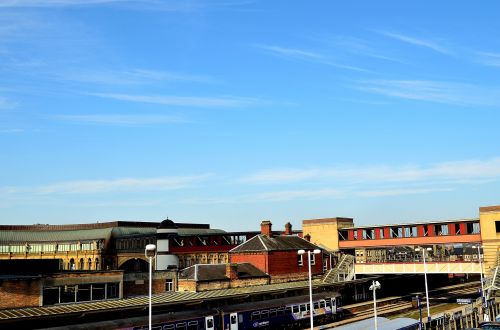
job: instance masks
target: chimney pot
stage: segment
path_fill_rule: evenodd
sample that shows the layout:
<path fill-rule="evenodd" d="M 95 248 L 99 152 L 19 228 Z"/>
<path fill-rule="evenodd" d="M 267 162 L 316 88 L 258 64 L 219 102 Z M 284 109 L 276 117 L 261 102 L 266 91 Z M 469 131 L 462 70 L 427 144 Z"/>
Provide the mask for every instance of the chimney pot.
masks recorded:
<path fill-rule="evenodd" d="M 270 237 L 272 237 L 272 225 L 271 221 L 267 220 L 265 220 L 261 222 L 261 233 L 262 235 L 266 235 Z"/>

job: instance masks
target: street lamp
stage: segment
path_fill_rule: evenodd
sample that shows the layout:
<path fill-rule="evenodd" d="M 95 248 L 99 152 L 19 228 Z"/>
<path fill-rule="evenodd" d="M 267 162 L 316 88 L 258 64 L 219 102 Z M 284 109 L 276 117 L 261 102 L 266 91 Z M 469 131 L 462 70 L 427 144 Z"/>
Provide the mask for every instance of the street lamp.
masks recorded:
<path fill-rule="evenodd" d="M 481 245 L 474 246 L 473 244 L 472 248 L 476 248 L 477 246 L 479 265 L 480 263 L 480 271 L 481 289 L 481 296 L 484 303 L 484 297 L 485 299 L 484 293 L 483 276 L 483 268 L 482 264 L 481 255 L 480 251 Z"/>
<path fill-rule="evenodd" d="M 426 300 L 427 310 L 428 322 L 430 322 L 431 321 L 430 308 L 428 291 L 427 276 L 426 261 L 426 257 L 425 250 L 430 251 L 433 249 L 429 247 L 427 248 L 422 248 L 424 247 L 420 248 L 416 248 L 415 251 L 422 251 L 422 255 L 424 267 L 424 276 L 425 284 Z"/>
<path fill-rule="evenodd" d="M 311 330 L 313 330 L 313 309 L 314 311 L 312 296 L 312 283 L 311 264 L 311 251 L 309 250 L 307 251 L 308 259 L 308 266 L 309 282 L 309 286 L 310 306 L 310 320 Z M 305 254 L 305 250 L 302 249 L 297 251 L 298 255 L 302 255 L 301 256 Z M 322 252 L 318 249 L 315 249 L 312 253 L 316 255 Z"/>
<path fill-rule="evenodd" d="M 481 290 L 481 295 L 483 306 L 484 306 L 486 302 L 484 290 L 483 277 L 483 267 L 481 257 L 480 248 L 483 246 L 479 245 L 476 245 L 478 246 L 473 245 L 472 248 L 476 248 L 477 246 L 478 254 L 478 258 L 480 266 L 480 272 Z M 488 318 L 490 317 L 485 313 L 484 312 L 483 318 L 484 318 L 486 314 L 487 319 Z"/>
<path fill-rule="evenodd" d="M 374 313 L 374 322 L 375 328 L 373 329 L 377 330 L 378 329 L 377 320 L 376 301 L 376 290 L 381 288 L 381 284 L 377 281 L 372 281 L 372 285 L 368 289 L 373 291 L 373 295 Z"/>
<path fill-rule="evenodd" d="M 156 245 L 152 244 L 148 244 L 145 248 L 145 255 L 149 260 L 149 330 L 153 329 L 152 328 L 152 267 L 153 259 L 156 255 Z"/>

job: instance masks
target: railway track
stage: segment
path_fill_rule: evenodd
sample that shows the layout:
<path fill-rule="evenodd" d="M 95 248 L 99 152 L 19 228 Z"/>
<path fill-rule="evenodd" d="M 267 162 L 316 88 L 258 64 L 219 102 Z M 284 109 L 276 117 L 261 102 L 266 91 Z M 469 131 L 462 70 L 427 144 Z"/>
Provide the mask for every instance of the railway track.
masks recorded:
<path fill-rule="evenodd" d="M 430 300 L 430 304 L 433 306 L 443 305 L 449 303 L 457 298 L 476 294 L 480 284 L 475 285 L 470 283 L 466 284 L 439 288 L 429 292 Z M 373 301 L 366 302 L 343 306 L 344 314 L 342 320 L 321 326 L 319 329 L 328 329 L 366 319 L 373 317 Z M 403 296 L 385 298 L 377 300 L 377 316 L 387 316 L 404 313 L 415 308 L 410 299 L 418 294 L 423 295 L 419 292 Z M 425 299 L 422 299 L 422 306 L 426 305 Z"/>

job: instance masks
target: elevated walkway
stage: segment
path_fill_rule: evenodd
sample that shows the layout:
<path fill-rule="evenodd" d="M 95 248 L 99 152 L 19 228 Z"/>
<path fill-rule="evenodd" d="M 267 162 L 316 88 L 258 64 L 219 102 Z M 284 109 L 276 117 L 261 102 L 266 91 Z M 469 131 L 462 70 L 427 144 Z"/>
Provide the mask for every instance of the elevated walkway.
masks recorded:
<path fill-rule="evenodd" d="M 376 274 L 424 274 L 425 271 L 429 274 L 481 274 L 481 269 L 480 264 L 476 262 L 426 262 L 425 268 L 423 262 L 419 262 L 375 263 L 354 263 L 354 270 L 357 275 Z"/>

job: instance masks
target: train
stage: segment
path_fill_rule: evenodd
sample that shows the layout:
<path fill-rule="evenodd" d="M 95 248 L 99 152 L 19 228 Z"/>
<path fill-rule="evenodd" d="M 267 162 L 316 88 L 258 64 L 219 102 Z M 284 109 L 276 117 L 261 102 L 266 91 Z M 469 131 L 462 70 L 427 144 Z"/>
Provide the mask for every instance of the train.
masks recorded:
<path fill-rule="evenodd" d="M 308 327 L 310 320 L 310 296 L 301 296 L 224 306 L 214 309 L 199 309 L 181 312 L 175 312 L 153 315 L 152 320 L 152 330 L 224 330 L 273 329 L 290 329 Z M 315 324 L 327 323 L 342 318 L 341 295 L 337 293 L 321 293 L 313 295 L 313 317 Z M 149 320 L 147 316 L 80 324 L 62 327 L 47 328 L 53 330 L 72 329 L 77 330 L 98 329 L 131 330 L 149 330 Z"/>

